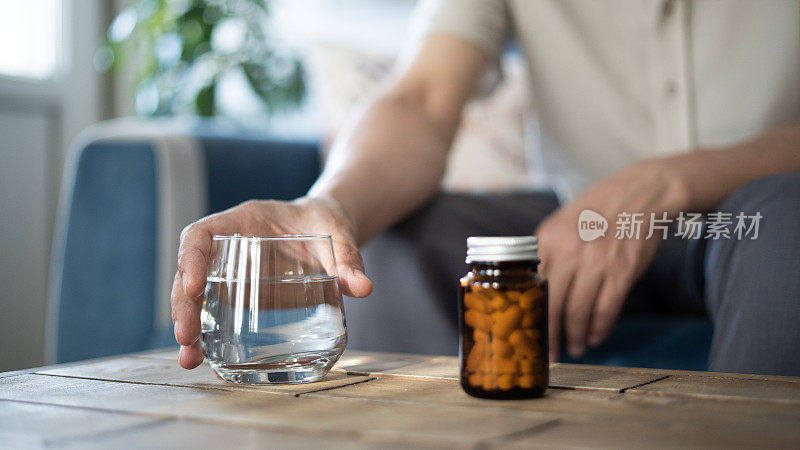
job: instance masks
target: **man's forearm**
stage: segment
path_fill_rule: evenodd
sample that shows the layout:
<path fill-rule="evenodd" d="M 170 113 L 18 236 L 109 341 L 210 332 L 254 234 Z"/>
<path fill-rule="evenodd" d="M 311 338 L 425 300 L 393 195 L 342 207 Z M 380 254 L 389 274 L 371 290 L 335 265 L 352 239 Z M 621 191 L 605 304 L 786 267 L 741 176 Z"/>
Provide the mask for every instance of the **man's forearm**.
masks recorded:
<path fill-rule="evenodd" d="M 659 162 L 666 171 L 681 180 L 683 195 L 681 210 L 705 212 L 711 210 L 735 190 L 753 180 L 766 175 L 800 171 L 800 124 L 794 124 L 769 131 L 749 141 L 726 148 L 704 150 L 665 158 Z"/>
<path fill-rule="evenodd" d="M 456 125 L 441 123 L 428 115 L 422 106 L 401 96 L 385 95 L 368 106 L 339 138 L 333 147 L 322 175 L 309 192 L 309 196 L 329 198 L 337 201 L 355 222 L 358 229 L 358 243 L 365 242 L 422 204 L 436 192 L 445 167 L 447 151 Z"/>
<path fill-rule="evenodd" d="M 472 94 L 489 60 L 483 51 L 474 45 L 457 37 L 446 35 L 434 35 L 414 44 L 398 64 L 392 87 L 366 107 L 347 130 L 338 137 L 322 175 L 309 192 L 309 196 L 335 200 L 355 224 L 358 244 L 365 242 L 422 204 L 436 192 L 446 164 L 447 152 L 459 123 L 464 105 Z"/>

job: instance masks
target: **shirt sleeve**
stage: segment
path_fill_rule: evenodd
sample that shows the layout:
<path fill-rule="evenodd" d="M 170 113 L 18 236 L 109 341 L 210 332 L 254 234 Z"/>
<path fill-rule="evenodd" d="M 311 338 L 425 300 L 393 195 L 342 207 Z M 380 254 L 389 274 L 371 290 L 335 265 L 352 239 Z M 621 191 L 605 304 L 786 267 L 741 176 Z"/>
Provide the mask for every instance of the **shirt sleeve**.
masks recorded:
<path fill-rule="evenodd" d="M 421 0 L 418 4 L 412 24 L 412 35 L 418 40 L 432 34 L 447 34 L 461 38 L 475 45 L 487 54 L 490 60 L 496 60 L 502 52 L 510 34 L 510 22 L 505 0 Z"/>

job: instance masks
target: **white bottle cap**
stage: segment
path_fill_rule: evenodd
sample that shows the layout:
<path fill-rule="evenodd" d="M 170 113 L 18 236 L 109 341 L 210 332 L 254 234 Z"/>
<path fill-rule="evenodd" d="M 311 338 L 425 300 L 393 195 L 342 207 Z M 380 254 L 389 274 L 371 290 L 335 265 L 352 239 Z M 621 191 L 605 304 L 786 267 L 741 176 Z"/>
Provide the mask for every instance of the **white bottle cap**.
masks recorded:
<path fill-rule="evenodd" d="M 538 239 L 534 236 L 510 236 L 508 237 L 469 237 L 467 240 L 467 248 L 466 263 L 479 262 L 496 262 L 533 260 L 538 261 Z"/>

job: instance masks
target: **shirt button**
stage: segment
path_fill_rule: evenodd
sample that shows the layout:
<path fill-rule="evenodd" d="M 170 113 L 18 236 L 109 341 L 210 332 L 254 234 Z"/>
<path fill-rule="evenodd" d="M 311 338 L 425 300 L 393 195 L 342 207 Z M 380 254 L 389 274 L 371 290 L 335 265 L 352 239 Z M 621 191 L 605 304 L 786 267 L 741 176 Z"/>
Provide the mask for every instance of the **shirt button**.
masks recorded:
<path fill-rule="evenodd" d="M 674 9 L 675 4 L 675 0 L 665 0 L 662 6 L 662 12 L 661 10 L 662 19 L 669 17 L 672 13 Z"/>
<path fill-rule="evenodd" d="M 676 95 L 678 90 L 677 85 L 675 82 L 670 80 L 665 83 L 665 94 L 670 97 L 674 96 Z"/>

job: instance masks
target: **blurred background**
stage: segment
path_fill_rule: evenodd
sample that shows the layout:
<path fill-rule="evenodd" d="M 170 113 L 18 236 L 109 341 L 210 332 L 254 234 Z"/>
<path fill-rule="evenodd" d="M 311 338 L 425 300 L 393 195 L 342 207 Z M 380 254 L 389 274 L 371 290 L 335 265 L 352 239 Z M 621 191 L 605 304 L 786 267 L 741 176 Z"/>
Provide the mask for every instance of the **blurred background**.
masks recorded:
<path fill-rule="evenodd" d="M 414 0 L 15 0 L 0 0 L 0 147 L 0 372 L 71 359 L 58 356 L 53 347 L 60 337 L 80 334 L 82 307 L 76 307 L 68 330 L 59 315 L 59 299 L 65 282 L 92 284 L 109 275 L 87 269 L 83 279 L 63 279 L 72 266 L 98 263 L 97 259 L 74 260 L 63 257 L 65 229 L 75 187 L 75 158 L 85 141 L 78 137 L 82 130 L 100 121 L 123 117 L 155 120 L 167 127 L 202 129 L 211 117 L 216 129 L 223 128 L 234 134 L 268 136 L 272 139 L 320 143 L 321 148 L 331 141 L 355 104 L 374 90 L 391 68 L 408 32 Z M 538 184 L 524 160 L 524 114 L 527 103 L 523 65 L 512 53 L 501 63 L 505 76 L 491 93 L 469 104 L 442 188 L 453 191 L 499 191 L 529 188 Z M 107 247 L 93 250 L 103 253 L 115 242 L 90 239 L 95 230 L 90 225 L 73 245 Z M 70 296 L 84 302 L 121 302 L 122 293 L 108 292 L 104 298 L 83 298 L 73 285 Z M 89 223 L 102 215 L 96 203 L 88 202 Z M 160 298 L 159 289 L 149 286 L 148 296 Z M 480 175 L 467 169 L 477 162 L 481 164 Z M 116 239 L 125 243 L 128 234 L 121 229 Z M 89 333 L 88 339 L 103 340 Z M 101 352 L 79 356 L 101 356 Z"/>

